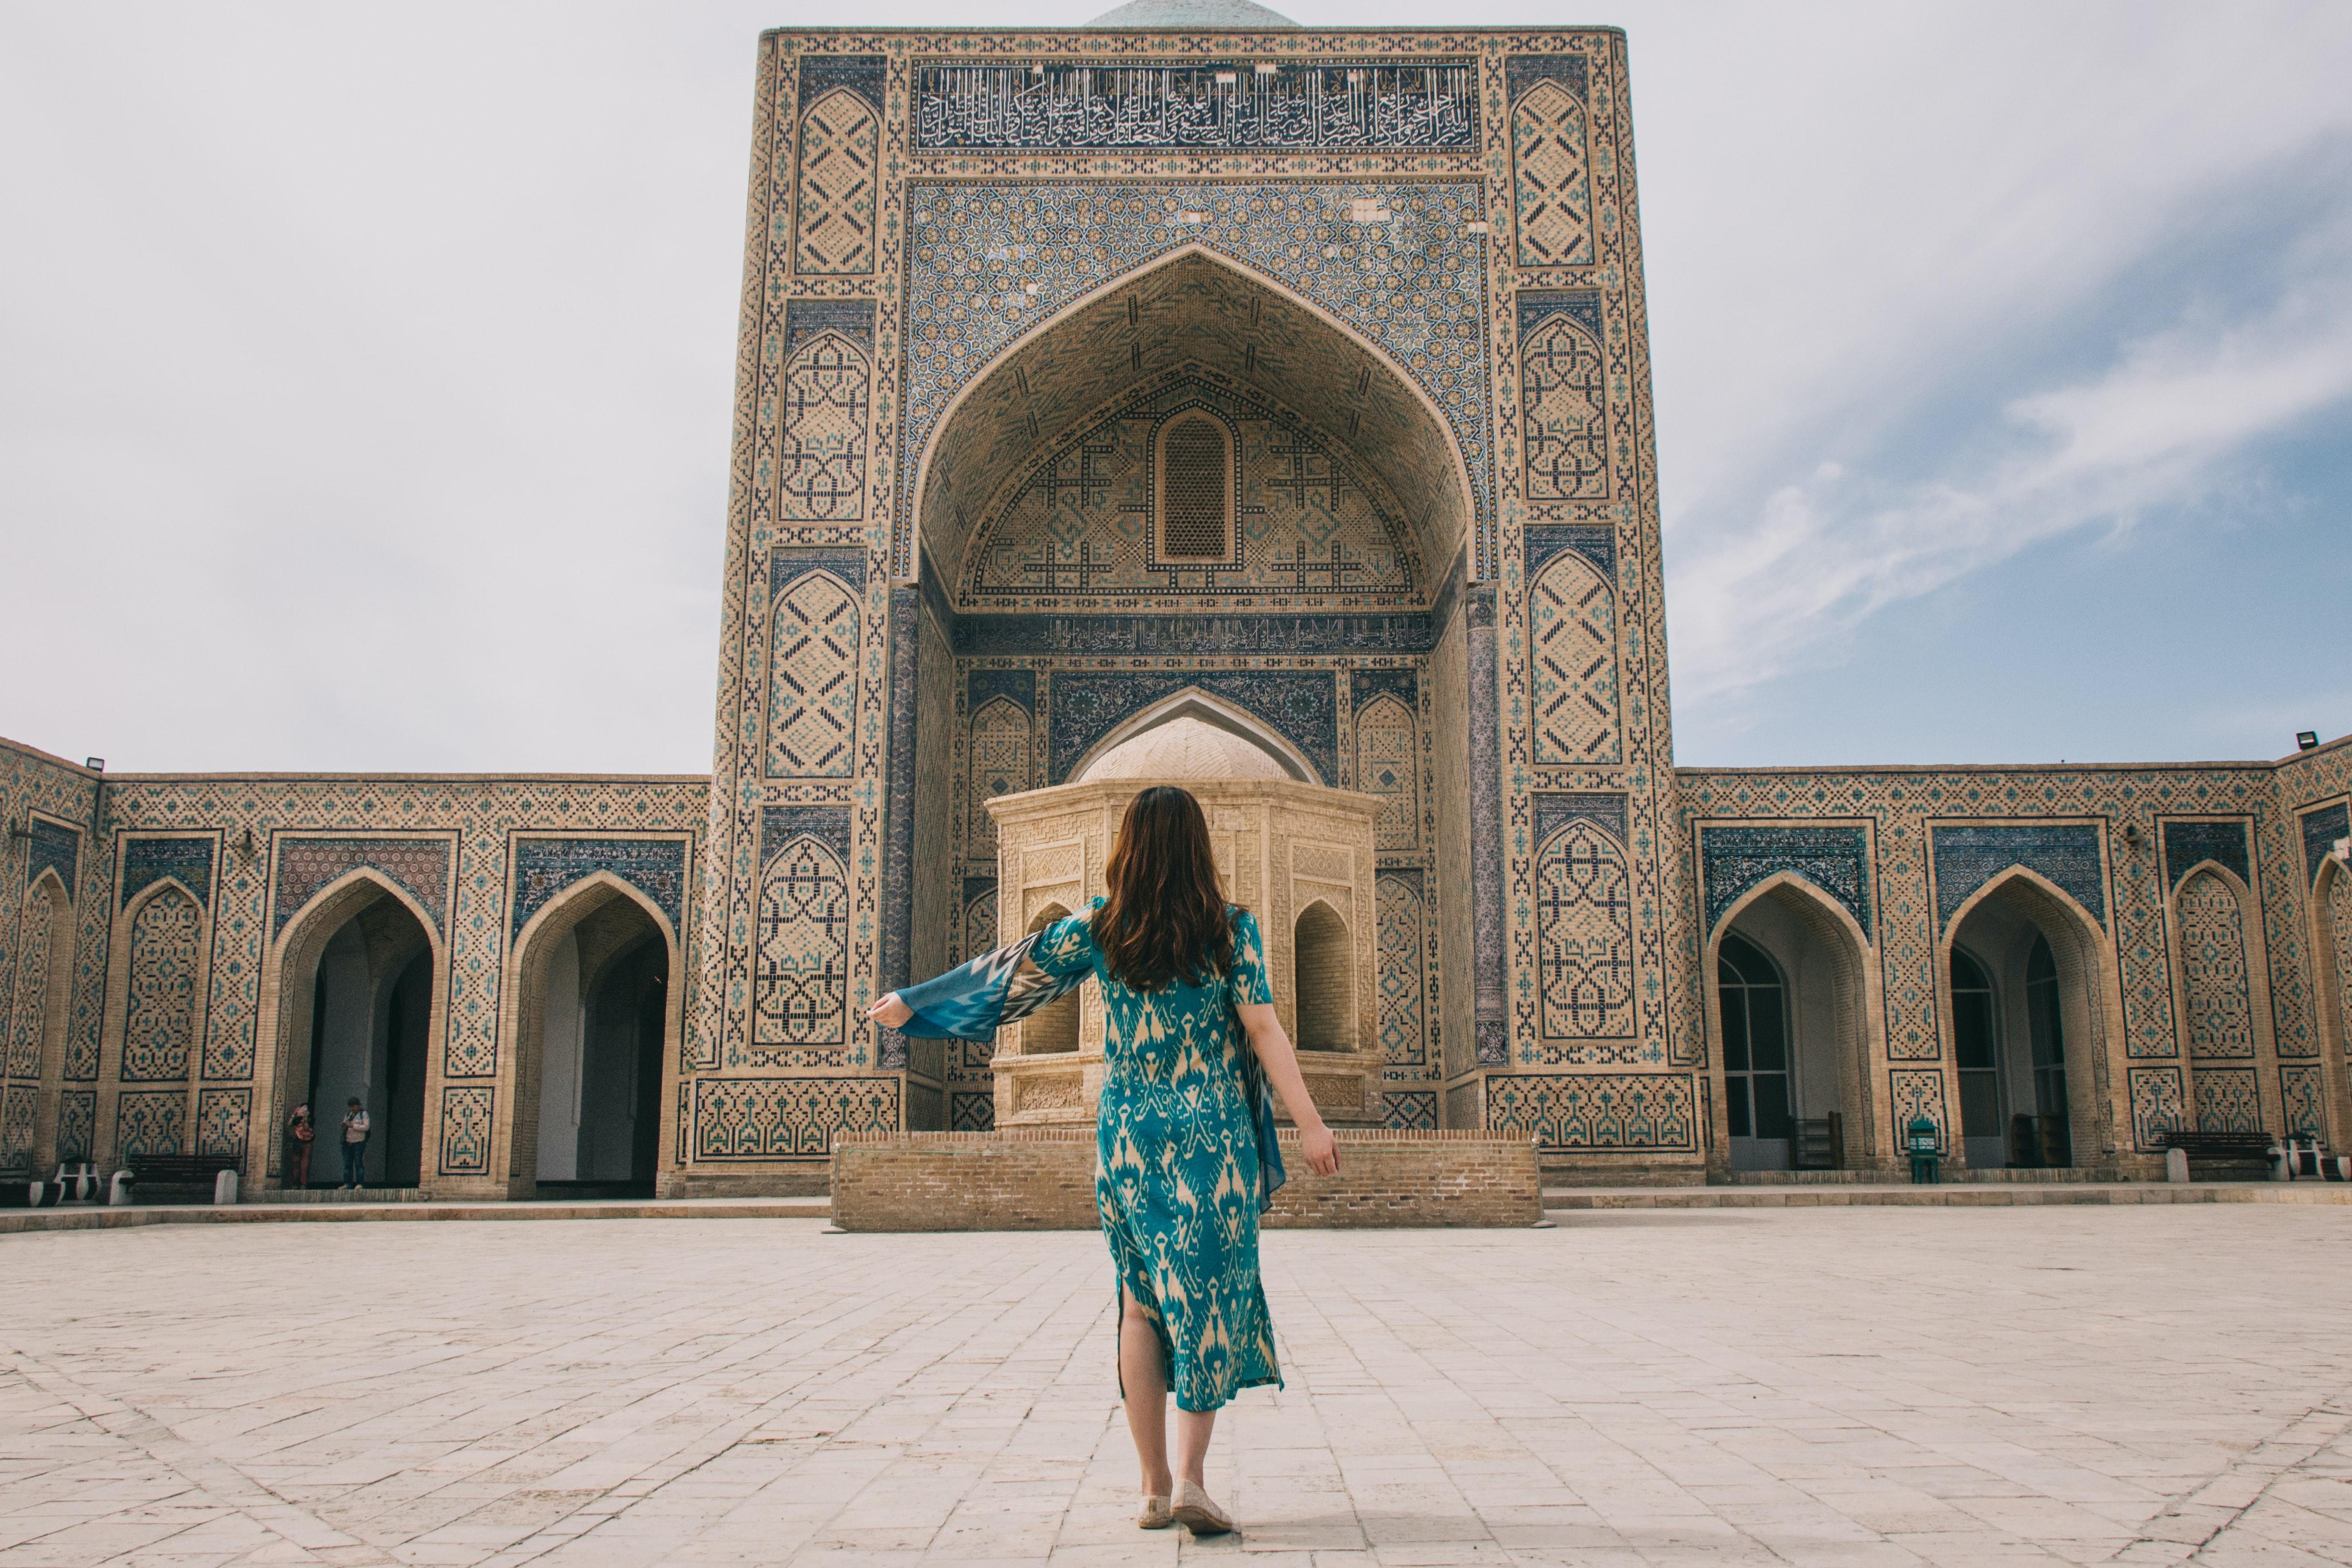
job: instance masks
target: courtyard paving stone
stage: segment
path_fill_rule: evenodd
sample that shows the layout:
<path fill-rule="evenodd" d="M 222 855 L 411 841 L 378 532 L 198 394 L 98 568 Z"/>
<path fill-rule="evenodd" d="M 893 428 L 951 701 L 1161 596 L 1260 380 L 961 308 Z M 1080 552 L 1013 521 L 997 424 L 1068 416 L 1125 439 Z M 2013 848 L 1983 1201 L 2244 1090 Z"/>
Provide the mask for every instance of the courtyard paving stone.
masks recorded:
<path fill-rule="evenodd" d="M 518 1225 L 183 1226 L 0 1238 L 0 1568 L 264 1563 L 515 1565 L 1248 1563 L 1249 1566 L 1792 1563 L 1838 1568 L 2116 1563 L 2294 1568 L 2352 1563 L 2352 1213 L 2328 1206 L 2104 1206 L 1581 1212 L 1549 1231 L 1270 1233 L 1265 1267 L 1288 1386 L 1246 1393 L 1223 1416 L 1210 1479 L 1245 1527 L 1222 1542 L 1134 1530 L 1134 1471 L 1113 1382 L 1111 1271 L 1094 1235 L 844 1236 L 803 1219 L 550 1221 Z"/>

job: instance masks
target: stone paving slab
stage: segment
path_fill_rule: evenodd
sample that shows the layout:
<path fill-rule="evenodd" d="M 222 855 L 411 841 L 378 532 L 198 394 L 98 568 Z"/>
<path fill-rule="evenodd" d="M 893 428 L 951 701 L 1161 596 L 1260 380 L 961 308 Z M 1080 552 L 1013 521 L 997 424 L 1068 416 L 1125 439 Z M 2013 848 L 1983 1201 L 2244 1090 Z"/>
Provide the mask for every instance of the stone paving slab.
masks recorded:
<path fill-rule="evenodd" d="M 1820 1207 L 1971 1207 L 2155 1205 L 2255 1203 L 2352 1206 L 2352 1186 L 2307 1181 L 2291 1182 L 2198 1183 L 2074 1183 L 2038 1185 L 1902 1184 L 1765 1186 L 1709 1186 L 1547 1187 L 1542 1194 L 1545 1210 L 1755 1208 Z"/>
<path fill-rule="evenodd" d="M 1210 1479 L 1245 1524 L 1240 1538 L 1203 1542 L 1132 1528 L 1133 1465 L 1115 1397 L 1111 1275 L 1098 1238 L 1064 1233 L 850 1236 L 809 1220 L 561 1222 L 523 1226 L 163 1227 L 0 1239 L 0 1565 L 521 1564 L 1248 1563 L 1253 1568 L 1473 1564 L 2199 1564 L 2253 1568 L 2352 1563 L 2352 1216 L 2332 1207 L 2200 1205 L 1576 1212 L 1549 1230 L 1273 1233 L 1265 1256 L 1288 1386 L 1246 1392 L 1223 1416 Z"/>
<path fill-rule="evenodd" d="M 829 1218 L 831 1202 L 824 1197 L 761 1198 L 631 1199 L 552 1200 L 516 1202 L 438 1202 L 413 1199 L 382 1203 L 304 1204 L 263 1201 L 226 1206 L 194 1205 L 67 1206 L 45 1209 L 0 1210 L 0 1235 L 40 1231 L 126 1228 L 148 1226 L 268 1223 L 314 1223 L 626 1219 L 762 1219 Z"/>

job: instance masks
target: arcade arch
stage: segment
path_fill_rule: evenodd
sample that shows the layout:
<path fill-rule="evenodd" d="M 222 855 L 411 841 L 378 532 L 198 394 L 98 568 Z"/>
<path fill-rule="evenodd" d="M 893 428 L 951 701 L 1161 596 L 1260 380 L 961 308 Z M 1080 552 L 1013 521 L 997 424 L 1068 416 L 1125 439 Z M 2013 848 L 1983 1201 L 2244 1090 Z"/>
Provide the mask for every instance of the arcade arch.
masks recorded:
<path fill-rule="evenodd" d="M 569 1195 L 651 1196 L 659 1172 L 667 1067 L 676 1058 L 681 1018 L 670 977 L 677 972 L 677 937 L 660 911 L 634 886 L 601 871 L 572 883 L 536 913 L 520 933 L 509 963 L 516 1108 L 506 1132 L 505 1173 L 509 1197 L 528 1198 L 551 1187 Z"/>
<path fill-rule="evenodd" d="M 1969 1168 L 2090 1165 L 2130 1145 L 2129 1129 L 2116 1125 L 2107 1057 L 2113 1039 L 2104 983 L 2104 936 L 2097 923 L 2070 897 L 2031 871 L 2014 867 L 1964 902 L 1948 927 L 1940 951 L 1938 983 L 1957 1092 L 1946 1138 Z"/>
<path fill-rule="evenodd" d="M 1713 1016 L 1722 1046 L 1729 1161 L 1733 1169 L 1866 1168 L 1885 1158 L 1868 1044 L 1879 1032 L 1867 977 L 1869 945 L 1851 915 L 1802 877 L 1782 873 L 1732 904 L 1711 941 L 1706 969 Z"/>

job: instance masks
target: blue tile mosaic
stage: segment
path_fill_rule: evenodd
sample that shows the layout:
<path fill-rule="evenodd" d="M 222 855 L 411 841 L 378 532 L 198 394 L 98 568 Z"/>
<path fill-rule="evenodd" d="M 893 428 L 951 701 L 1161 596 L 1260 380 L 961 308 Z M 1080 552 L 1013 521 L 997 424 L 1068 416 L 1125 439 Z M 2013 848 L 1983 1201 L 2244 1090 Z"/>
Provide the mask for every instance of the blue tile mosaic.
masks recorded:
<path fill-rule="evenodd" d="M 770 586 L 772 601 L 782 594 L 790 583 L 811 570 L 825 570 L 857 590 L 865 588 L 868 561 L 864 550 L 844 549 L 776 549 L 771 555 Z"/>
<path fill-rule="evenodd" d="M 528 838 L 516 841 L 514 852 L 515 894 L 509 929 L 511 936 L 562 891 L 596 872 L 606 872 L 636 888 L 664 912 L 675 932 L 683 934 L 687 866 L 685 843 L 678 841 Z"/>
<path fill-rule="evenodd" d="M 278 848 L 278 883 L 273 910 L 273 937 L 323 889 L 352 871 L 364 867 L 381 874 L 414 896 L 436 930 L 446 931 L 452 842 L 444 838 L 296 838 L 282 840 Z"/>
<path fill-rule="evenodd" d="M 1600 826 L 1622 845 L 1626 842 L 1627 801 L 1624 794 L 1612 792 L 1545 792 L 1531 796 L 1535 842 L 1541 846 L 1559 826 L 1575 820 L 1590 821 Z"/>
<path fill-rule="evenodd" d="M 133 838 L 126 843 L 121 884 L 118 891 L 118 907 L 126 907 L 132 897 L 153 883 L 167 877 L 176 880 L 192 894 L 200 904 L 210 903 L 214 863 L 214 844 L 210 838 Z"/>
<path fill-rule="evenodd" d="M 875 304 L 868 300 L 793 299 L 786 301 L 785 356 L 788 360 L 807 339 L 831 331 L 854 342 L 870 354 L 873 349 Z"/>
<path fill-rule="evenodd" d="M 1727 910 L 1746 894 L 1772 876 L 1787 872 L 1799 875 L 1845 907 L 1869 940 L 1874 941 L 1867 834 L 1862 827 L 1706 827 L 1700 830 L 1700 853 L 1705 914 L 1704 932 L 1711 936 Z"/>
<path fill-rule="evenodd" d="M 2209 858 L 2234 873 L 2243 883 L 2252 885 L 2249 841 L 2251 824 L 2245 821 L 2164 821 L 2160 826 L 2169 887 L 2177 888 L 2182 878 L 2195 866 Z"/>
<path fill-rule="evenodd" d="M 1373 697 L 1384 694 L 1396 695 L 1417 712 L 1418 694 L 1418 674 L 1412 667 L 1355 669 L 1349 674 L 1351 706 L 1360 707 Z"/>
<path fill-rule="evenodd" d="M 1948 924 L 1969 896 L 1996 875 L 2014 865 L 2033 871 L 2075 899 L 2104 926 L 2108 917 L 2099 829 L 2089 824 L 2004 824 L 1990 826 L 1935 826 L 1931 828 L 1939 930 Z"/>
<path fill-rule="evenodd" d="M 1530 525 L 1524 529 L 1523 572 L 1529 580 L 1548 563 L 1564 552 L 1573 552 L 1582 557 L 1597 569 L 1605 583 L 1615 584 L 1615 529 L 1603 526 L 1550 526 Z"/>
<path fill-rule="evenodd" d="M 1477 146 L 1478 89 L 1475 59 L 1449 57 L 1402 60 L 1196 60 L 1163 63 L 1127 58 L 1007 63 L 919 62 L 914 69 L 913 143 L 919 152 L 1033 149 L 1049 152 L 1143 150 L 1471 152 Z"/>
<path fill-rule="evenodd" d="M 1327 781 L 1338 778 L 1337 685 L 1330 672 L 1163 670 L 1108 672 L 1058 672 L 1054 675 L 1049 704 L 1047 748 L 1050 783 L 1062 783 L 1086 750 L 1136 710 L 1193 685 L 1232 702 L 1289 739 L 1315 765 L 1318 777 Z"/>
<path fill-rule="evenodd" d="M 850 857 L 850 824 L 848 809 L 840 807 L 784 805 L 766 807 L 761 812 L 761 843 L 762 862 L 796 838 L 806 835 L 831 848 L 845 867 Z"/>
<path fill-rule="evenodd" d="M 2352 836 L 2352 809 L 2340 802 L 2303 815 L 2299 818 L 2307 884 L 2316 880 L 2321 866 L 2336 840 Z"/>
<path fill-rule="evenodd" d="M 1587 330 L 1596 343 L 1607 342 L 1601 310 L 1601 294 L 1597 290 L 1520 290 L 1515 297 L 1518 334 L 1523 340 L 1534 328 L 1553 315 L 1566 314 Z"/>
<path fill-rule="evenodd" d="M 845 87 L 863 97 L 878 116 L 885 111 L 887 60 L 883 56 L 845 56 L 813 54 L 801 56 L 798 62 L 798 107 L 802 110 L 834 89 Z"/>
<path fill-rule="evenodd" d="M 32 817 L 29 825 L 30 839 L 27 849 L 26 883 L 28 886 L 46 869 L 55 868 L 68 894 L 75 894 L 80 834 L 71 829 L 38 817 Z"/>
<path fill-rule="evenodd" d="M 1045 616 L 961 614 L 954 622 L 953 643 L 958 654 L 987 656 L 1033 654 L 1118 655 L 1330 654 L 1428 652 L 1435 643 L 1437 622 L 1430 612 L 1371 614 L 1156 615 L 1075 615 Z"/>
<path fill-rule="evenodd" d="M 988 702 L 999 696 L 1007 697 L 1034 716 L 1036 710 L 1035 672 L 1026 669 L 975 669 L 969 672 L 967 682 L 967 713 L 975 713 Z"/>
<path fill-rule="evenodd" d="M 1506 63 L 1506 97 L 1515 104 L 1522 93 L 1540 80 L 1550 80 L 1558 82 L 1580 100 L 1588 99 L 1588 59 L 1582 55 L 1513 55 Z"/>

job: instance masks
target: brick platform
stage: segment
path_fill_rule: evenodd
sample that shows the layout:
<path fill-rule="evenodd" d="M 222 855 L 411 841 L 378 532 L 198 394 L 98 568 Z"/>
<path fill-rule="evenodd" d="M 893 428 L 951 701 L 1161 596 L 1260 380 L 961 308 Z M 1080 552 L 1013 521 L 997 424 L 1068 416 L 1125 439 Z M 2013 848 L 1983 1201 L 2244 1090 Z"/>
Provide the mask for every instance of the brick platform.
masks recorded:
<path fill-rule="evenodd" d="M 835 1225 L 851 1231 L 1094 1229 L 1098 1223 L 1094 1201 L 1095 1135 L 1091 1128 L 1055 1128 L 982 1134 L 919 1133 L 845 1137 L 835 1147 L 832 1214 Z M 1533 1145 L 1511 1137 L 1468 1132 L 1401 1132 L 1368 1129 L 1339 1131 L 1342 1171 L 1328 1180 L 1307 1175 L 1293 1133 L 1282 1134 L 1286 1165 L 1292 1176 L 1262 1222 L 1266 1228 L 1516 1227 L 1537 1224 L 1542 1218 L 1538 1172 Z"/>

